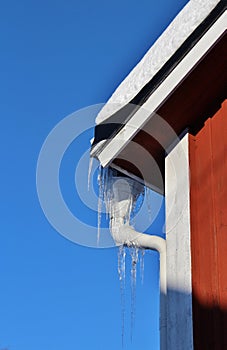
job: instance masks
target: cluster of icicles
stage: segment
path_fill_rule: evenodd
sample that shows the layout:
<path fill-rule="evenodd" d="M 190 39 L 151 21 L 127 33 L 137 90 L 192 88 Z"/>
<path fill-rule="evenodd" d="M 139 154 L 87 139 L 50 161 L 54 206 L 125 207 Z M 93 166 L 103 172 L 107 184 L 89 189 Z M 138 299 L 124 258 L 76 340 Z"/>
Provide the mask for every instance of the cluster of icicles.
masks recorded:
<path fill-rule="evenodd" d="M 133 247 L 128 248 L 130 252 L 131 258 L 131 341 L 133 333 L 135 317 L 136 293 L 136 284 L 137 270 L 137 266 L 138 260 L 140 263 L 140 271 L 141 281 L 143 284 L 144 274 L 144 264 L 145 250 L 137 247 Z M 121 306 L 122 332 L 121 337 L 122 335 L 122 347 L 124 344 L 125 322 L 125 295 L 126 279 L 125 281 L 126 273 L 126 247 L 122 245 L 118 248 L 118 274 L 120 282 L 121 298 Z"/>
<path fill-rule="evenodd" d="M 121 219 L 123 222 L 119 224 L 118 218 L 115 221 L 116 211 L 116 201 L 120 199 L 113 198 L 116 194 L 113 188 L 114 182 L 118 181 L 118 177 L 116 175 L 116 171 L 110 168 L 104 168 L 100 166 L 98 176 L 99 195 L 98 202 L 98 222 L 97 241 L 97 245 L 99 244 L 101 223 L 103 208 L 105 206 L 106 217 L 109 218 L 111 232 L 119 230 L 119 225 L 123 224 L 127 224 L 133 227 L 134 225 L 134 218 L 143 202 L 144 196 L 144 186 L 126 177 L 123 181 L 123 187 L 125 182 L 126 186 L 133 186 L 132 190 L 128 199 L 128 206 L 126 211 Z M 120 282 L 121 294 L 122 316 L 122 346 L 124 342 L 125 314 L 125 293 L 126 259 L 126 252 L 129 251 L 131 258 L 131 340 L 134 326 L 135 314 L 136 290 L 136 285 L 137 265 L 140 260 L 140 268 L 141 280 L 143 284 L 144 266 L 144 260 L 145 250 L 140 248 L 130 241 L 124 243 L 118 246 L 118 273 Z M 150 215 L 149 192 L 147 192 L 147 201 L 148 211 Z M 89 170 L 89 177 L 90 179 L 92 163 L 90 163 Z M 117 195 L 122 196 L 121 194 L 117 194 Z"/>

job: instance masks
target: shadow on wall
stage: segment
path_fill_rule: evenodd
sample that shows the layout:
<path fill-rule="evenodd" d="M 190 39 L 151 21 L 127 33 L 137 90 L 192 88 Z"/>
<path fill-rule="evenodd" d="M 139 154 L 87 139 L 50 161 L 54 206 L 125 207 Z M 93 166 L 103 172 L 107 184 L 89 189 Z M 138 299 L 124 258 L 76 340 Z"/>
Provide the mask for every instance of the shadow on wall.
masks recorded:
<path fill-rule="evenodd" d="M 195 295 L 193 295 L 193 322 L 194 344 L 194 350 L 211 350 L 222 350 L 227 349 L 227 307 L 220 307 L 219 301 L 213 301 L 213 305 L 206 305 L 201 303 Z"/>
<path fill-rule="evenodd" d="M 176 350 L 187 350 L 191 349 L 198 350 L 222 350 L 227 349 L 227 307 L 221 307 L 214 301 L 213 305 L 206 305 L 200 302 L 198 298 L 193 294 L 191 303 L 191 295 L 186 293 L 176 291 L 172 289 L 168 289 L 167 294 L 167 349 Z M 193 329 L 193 341 L 192 338 L 192 327 Z M 195 344 L 193 349 L 192 342 Z M 193 326 L 192 323 L 192 318 L 193 320 Z"/>

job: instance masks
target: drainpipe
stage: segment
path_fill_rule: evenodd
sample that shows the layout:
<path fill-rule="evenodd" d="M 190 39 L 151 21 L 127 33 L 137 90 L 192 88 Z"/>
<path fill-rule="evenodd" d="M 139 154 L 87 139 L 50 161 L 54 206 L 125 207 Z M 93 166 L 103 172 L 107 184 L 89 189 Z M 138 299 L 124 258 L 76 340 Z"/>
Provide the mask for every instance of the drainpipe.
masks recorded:
<path fill-rule="evenodd" d="M 167 326 L 166 303 L 167 288 L 166 279 L 166 240 L 158 236 L 136 232 L 129 223 L 130 217 L 130 213 L 133 203 L 141 192 L 143 186 L 129 178 L 121 177 L 117 177 L 113 178 L 111 190 L 112 194 L 111 202 L 109 207 L 110 221 L 110 228 L 111 234 L 117 246 L 118 245 L 133 246 L 141 248 L 154 250 L 159 252 L 160 256 L 160 350 L 167 350 Z"/>

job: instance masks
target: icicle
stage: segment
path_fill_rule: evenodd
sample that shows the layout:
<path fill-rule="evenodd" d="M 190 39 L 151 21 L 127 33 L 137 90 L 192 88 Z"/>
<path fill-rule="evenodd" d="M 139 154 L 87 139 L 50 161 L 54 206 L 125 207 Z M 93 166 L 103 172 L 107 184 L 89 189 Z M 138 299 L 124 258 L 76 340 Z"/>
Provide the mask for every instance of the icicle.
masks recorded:
<path fill-rule="evenodd" d="M 131 341 L 132 341 L 134 325 L 135 318 L 135 314 L 136 296 L 136 275 L 137 269 L 138 255 L 138 251 L 139 251 L 138 247 L 132 247 L 130 248 L 131 262 Z"/>
<path fill-rule="evenodd" d="M 99 168 L 98 181 L 99 190 L 98 207 L 98 220 L 97 241 L 97 245 L 99 245 L 101 226 L 102 214 L 103 206 L 103 202 L 105 202 L 105 206 L 106 216 L 107 218 L 111 209 L 111 195 L 112 197 L 111 190 L 111 172 L 109 168 L 103 168 L 100 164 Z"/>
<path fill-rule="evenodd" d="M 122 348 L 124 345 L 124 341 L 125 321 L 125 261 L 126 251 L 124 246 L 123 245 L 118 248 L 118 274 L 120 282 L 121 298 L 121 308 L 122 328 L 122 334 L 121 332 L 122 340 Z"/>
<path fill-rule="evenodd" d="M 132 205 L 130 216 L 130 223 L 134 228 L 135 224 L 135 217 L 137 213 L 140 209 L 144 200 L 145 193 L 144 186 L 139 183 L 135 183 L 134 182 L 133 187 L 135 187 L 135 190 L 133 190 Z"/>
<path fill-rule="evenodd" d="M 145 253 L 145 249 L 142 249 L 141 247 L 140 252 L 140 275 L 142 285 L 144 281 L 144 265 Z"/>
<path fill-rule="evenodd" d="M 91 173 L 92 171 L 93 162 L 94 158 L 92 157 L 91 156 L 89 161 L 88 176 L 88 181 L 87 179 L 88 183 L 87 181 L 88 185 L 88 192 L 90 188 Z"/>
<path fill-rule="evenodd" d="M 125 224 L 129 224 L 131 220 L 131 218 L 133 207 L 133 201 L 131 196 L 129 205 L 128 210 L 128 211 L 125 216 L 124 218 L 124 222 Z"/>
<path fill-rule="evenodd" d="M 149 221 L 151 221 L 152 216 L 151 205 L 151 197 L 150 190 L 147 186 L 146 188 L 146 201 L 148 212 Z"/>
<path fill-rule="evenodd" d="M 125 262 L 126 250 L 124 249 L 126 249 L 122 244 L 120 247 L 119 245 L 118 252 L 118 272 L 120 281 L 123 281 L 125 284 Z"/>
<path fill-rule="evenodd" d="M 104 197 L 106 208 L 106 219 L 109 217 L 111 217 L 111 208 L 112 190 L 111 186 L 112 184 L 112 172 L 110 168 L 106 168 L 108 169 L 105 169 L 104 183 Z"/>
<path fill-rule="evenodd" d="M 102 212 L 102 206 L 104 193 L 103 180 L 103 169 L 100 164 L 99 169 L 98 180 L 99 190 L 98 207 L 98 221 L 97 238 L 97 246 L 99 245 L 100 235 L 101 222 Z"/>

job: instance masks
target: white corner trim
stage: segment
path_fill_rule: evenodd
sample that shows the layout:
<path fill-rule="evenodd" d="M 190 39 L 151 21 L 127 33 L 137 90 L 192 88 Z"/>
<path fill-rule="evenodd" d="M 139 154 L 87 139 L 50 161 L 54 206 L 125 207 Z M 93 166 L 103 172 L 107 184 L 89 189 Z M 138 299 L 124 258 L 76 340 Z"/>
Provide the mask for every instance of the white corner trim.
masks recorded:
<path fill-rule="evenodd" d="M 205 34 L 167 77 L 164 81 L 154 92 L 150 97 L 143 105 L 133 116 L 123 128 L 106 146 L 100 153 L 98 156 L 99 161 L 103 167 L 108 166 L 111 162 L 121 151 L 133 137 L 136 133 L 152 116 L 154 112 L 178 85 L 208 51 L 226 29 L 227 15 L 225 11 L 222 15 Z"/>
<path fill-rule="evenodd" d="M 192 311 L 192 295 L 191 272 L 191 252 L 190 229 L 190 200 L 189 195 L 190 185 L 189 172 L 188 133 L 183 138 L 167 156 L 165 162 L 166 213 L 166 231 L 167 253 L 167 338 L 168 350 L 193 350 L 193 334 Z"/>

